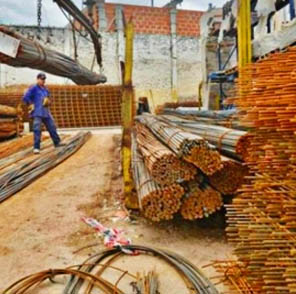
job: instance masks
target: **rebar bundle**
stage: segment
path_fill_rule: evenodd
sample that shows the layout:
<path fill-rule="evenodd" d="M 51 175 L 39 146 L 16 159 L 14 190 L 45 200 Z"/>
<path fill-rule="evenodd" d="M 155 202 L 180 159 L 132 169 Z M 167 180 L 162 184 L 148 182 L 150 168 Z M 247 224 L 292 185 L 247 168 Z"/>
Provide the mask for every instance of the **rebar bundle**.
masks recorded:
<path fill-rule="evenodd" d="M 67 56 L 58 52 L 48 49 L 36 42 L 29 40 L 21 35 L 6 27 L 0 25 L 0 32 L 1 32 L 14 38 L 20 40 L 20 46 L 16 58 L 13 58 L 0 53 L 0 63 L 4 63 L 16 67 L 27 67 L 41 70 L 56 75 L 68 78 L 79 85 L 94 85 L 106 82 L 106 77 L 92 72 L 78 63 L 74 60 Z"/>
<path fill-rule="evenodd" d="M 183 201 L 181 209 L 181 214 L 184 219 L 191 220 L 201 219 L 209 216 L 222 208 L 223 204 L 223 201 L 220 193 L 212 188 L 205 182 L 199 184 L 199 183 L 194 182 L 188 184 L 187 189 L 188 190 Z"/>
<path fill-rule="evenodd" d="M 17 120 L 13 119 L 1 119 L 0 117 L 0 139 L 5 139 L 13 136 L 17 134 L 18 127 Z"/>
<path fill-rule="evenodd" d="M 181 118 L 185 120 L 191 120 L 203 124 L 218 125 L 230 128 L 242 130 L 246 129 L 239 121 L 239 111 L 236 109 L 215 111 L 211 110 L 199 110 L 199 108 L 187 107 L 182 107 L 175 109 L 169 108 L 165 108 L 162 114 L 172 116 L 176 118 Z"/>
<path fill-rule="evenodd" d="M 0 104 L 0 140 L 9 138 L 19 133 L 19 119 L 18 115 L 19 113 L 17 109 L 16 108 Z"/>
<path fill-rule="evenodd" d="M 159 115 L 164 114 L 164 113 L 166 109 L 170 109 L 174 111 L 175 110 L 180 107 L 186 107 L 191 108 L 196 107 L 196 108 L 200 106 L 199 102 L 193 101 L 185 101 L 181 102 L 169 102 L 165 103 L 162 105 L 158 105 L 155 110 L 155 114 Z"/>
<path fill-rule="evenodd" d="M 50 110 L 54 118 L 56 123 L 59 128 L 99 127 L 106 126 L 117 126 L 121 125 L 122 86 L 87 86 L 65 85 L 53 85 L 49 84 L 48 87 L 51 94 L 51 101 Z M 13 87 L 0 89 L 0 103 L 1 103 L 15 107 L 22 103 L 22 99 L 24 92 L 29 86 L 22 85 Z M 27 108 L 24 104 L 23 107 L 23 121 L 29 121 L 29 116 Z"/>
<path fill-rule="evenodd" d="M 32 146 L 33 142 L 33 135 L 25 135 L 25 136 L 15 139 L 4 142 L 0 144 L 0 160 L 8 157 L 9 156 L 18 152 Z M 44 139 L 47 138 L 49 137 L 44 137 Z"/>
<path fill-rule="evenodd" d="M 15 117 L 19 114 L 18 113 L 16 108 L 4 105 L 1 105 L 0 103 L 0 117 Z"/>
<path fill-rule="evenodd" d="M 150 129 L 153 134 L 164 144 L 170 148 L 178 157 L 183 159 L 188 162 L 193 164 L 205 173 L 205 174 L 210 175 L 214 174 L 216 171 L 222 168 L 221 158 L 219 153 L 209 145 L 207 141 L 198 135 L 183 131 L 179 128 L 173 127 L 159 120 L 155 116 L 149 115 L 142 116 L 138 116 L 136 120 Z"/>
<path fill-rule="evenodd" d="M 219 280 L 218 281 L 217 283 L 222 283 L 224 282 L 229 287 L 230 291 L 229 293 L 250 294 L 259 294 L 259 292 L 254 291 L 250 285 L 246 278 L 247 275 L 246 266 L 244 263 L 242 263 L 235 261 L 217 261 L 213 264 L 216 270 L 221 276 L 215 278 Z"/>
<path fill-rule="evenodd" d="M 181 128 L 185 131 L 198 135 L 202 137 L 210 143 L 214 145 L 221 153 L 225 155 L 235 159 L 246 160 L 248 156 L 248 149 L 250 142 L 250 136 L 247 132 L 214 125 L 208 125 L 197 123 L 193 121 L 176 120 L 170 121 L 170 117 L 164 116 L 165 120 L 174 125 Z"/>
<path fill-rule="evenodd" d="M 155 294 L 159 293 L 157 290 L 159 284 L 156 273 L 150 273 L 144 277 L 144 284 L 141 288 L 141 279 L 131 272 L 132 263 L 126 262 L 128 268 L 121 269 L 113 265 L 119 259 L 124 258 L 128 260 L 136 257 L 132 255 L 127 255 L 123 252 L 134 252 L 140 254 L 154 257 L 164 262 L 171 268 L 175 270 L 177 279 L 184 282 L 190 293 L 219 294 L 214 286 L 197 267 L 184 258 L 172 252 L 166 250 L 151 248 L 139 245 L 129 245 L 96 253 L 85 260 L 81 265 L 71 266 L 65 269 L 53 269 L 40 272 L 26 277 L 19 280 L 3 291 L 3 294 L 27 294 L 31 293 L 32 289 L 41 288 L 46 290 L 54 283 L 45 283 L 49 281 L 53 282 L 56 277 L 61 276 L 69 276 L 68 282 L 64 286 L 64 281 L 57 284 L 62 287 L 63 293 L 74 294 L 82 293 L 85 294 L 95 293 L 110 294 L 122 294 L 130 291 L 123 291 L 119 288 L 123 286 L 132 286 L 134 290 L 139 290 L 138 294 Z M 112 272 L 112 277 L 117 278 L 117 282 L 106 280 L 103 276 L 107 270 Z M 142 269 L 145 270 L 145 262 Z"/>
<path fill-rule="evenodd" d="M 133 177 L 135 182 L 139 203 L 140 208 L 144 215 L 146 217 L 156 222 L 173 219 L 174 215 L 178 212 L 181 206 L 181 199 L 184 193 L 184 189 L 178 184 L 174 184 L 167 186 L 162 187 L 155 182 L 145 165 L 144 160 L 142 156 L 139 152 L 137 145 L 137 140 L 133 134 L 132 141 L 132 159 Z"/>
<path fill-rule="evenodd" d="M 240 118 L 245 126 L 253 128 L 248 161 L 251 174 L 249 178 L 250 182 L 242 187 L 242 192 L 227 209 L 229 227 L 227 229 L 229 240 L 236 245 L 235 251 L 240 261 L 246 264 L 246 278 L 251 287 L 249 293 L 272 294 L 282 294 L 295 293 L 296 265 L 295 255 L 296 249 L 296 144 L 295 134 L 296 130 L 296 77 L 295 73 L 296 59 L 296 48 L 292 47 L 285 52 L 278 52 L 271 55 L 267 58 L 247 67 L 241 71 L 236 96 L 230 100 L 246 113 Z"/>
<path fill-rule="evenodd" d="M 215 173 L 211 176 L 209 176 L 209 181 L 210 185 L 224 195 L 234 195 L 244 182 L 244 180 L 248 173 L 248 168 L 239 162 L 226 157 L 222 156 L 222 160 L 223 168 Z"/>
<path fill-rule="evenodd" d="M 39 156 L 34 156 L 26 158 L 11 165 L 4 169 L 1 169 L 0 176 L 0 202 L 5 200 L 29 184 L 37 178 L 63 161 L 70 156 L 80 148 L 86 141 L 90 137 L 90 133 L 79 133 L 65 142 L 65 146 L 55 149 L 51 149 L 47 150 Z"/>
<path fill-rule="evenodd" d="M 153 271 L 152 271 L 145 275 L 139 275 L 138 273 L 137 281 L 132 283 L 133 289 L 135 294 L 159 294 L 159 284 L 158 275 Z"/>
<path fill-rule="evenodd" d="M 172 151 L 155 138 L 151 132 L 144 126 L 140 124 L 136 124 L 137 137 L 137 143 L 140 151 L 143 156 L 145 164 L 150 173 L 152 177 L 158 184 L 162 186 L 171 185 L 178 182 L 188 181 L 193 179 L 197 173 L 197 169 L 192 165 L 179 159 Z"/>

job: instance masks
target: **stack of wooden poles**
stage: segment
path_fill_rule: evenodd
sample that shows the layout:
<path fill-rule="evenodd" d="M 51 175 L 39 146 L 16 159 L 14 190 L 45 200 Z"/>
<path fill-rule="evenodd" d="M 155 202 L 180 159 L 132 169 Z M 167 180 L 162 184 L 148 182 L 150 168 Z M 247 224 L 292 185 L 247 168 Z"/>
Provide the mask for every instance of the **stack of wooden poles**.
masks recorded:
<path fill-rule="evenodd" d="M 137 117 L 134 129 L 133 148 L 133 169 L 140 207 L 145 216 L 155 221 L 171 219 L 178 211 L 185 219 L 192 220 L 206 218 L 222 208 L 223 202 L 222 194 L 226 196 L 235 194 L 238 188 L 242 185 L 244 178 L 247 174 L 247 170 L 239 161 L 223 156 L 203 137 L 186 131 L 179 127 L 164 120 L 163 116 L 144 115 Z M 163 191 L 169 194 L 171 199 L 164 201 Z M 163 215 L 155 207 L 169 211 Z M 157 199 L 158 203 L 152 202 L 151 198 L 163 198 L 163 200 Z M 170 202 L 175 201 L 170 211 Z M 182 188 L 176 190 L 176 185 Z M 234 147 L 235 157 L 237 151 Z M 160 200 L 166 202 L 160 204 Z M 179 193 L 173 194 L 175 190 Z M 148 203 L 152 208 L 148 207 Z"/>
<path fill-rule="evenodd" d="M 296 251 L 296 141 L 295 137 L 296 129 L 296 48 L 292 47 L 285 52 L 277 52 L 258 62 L 248 66 L 241 71 L 236 96 L 228 102 L 235 103 L 245 114 L 241 116 L 241 121 L 245 126 L 253 129 L 249 152 L 248 163 L 251 173 L 248 183 L 241 188 L 242 192 L 227 209 L 229 227 L 227 231 L 229 239 L 235 246 L 235 252 L 241 267 L 245 268 L 240 278 L 244 278 L 251 288 L 247 291 L 242 287 L 234 293 L 253 293 L 268 294 L 275 293 L 288 294 L 296 292 L 296 261 L 295 257 Z M 235 286 L 233 282 L 231 290 L 235 291 Z M 224 272 L 229 272 L 227 268 Z"/>
<path fill-rule="evenodd" d="M 19 134 L 20 123 L 19 114 L 18 110 L 16 108 L 0 104 L 0 140 L 6 139 L 16 135 Z"/>

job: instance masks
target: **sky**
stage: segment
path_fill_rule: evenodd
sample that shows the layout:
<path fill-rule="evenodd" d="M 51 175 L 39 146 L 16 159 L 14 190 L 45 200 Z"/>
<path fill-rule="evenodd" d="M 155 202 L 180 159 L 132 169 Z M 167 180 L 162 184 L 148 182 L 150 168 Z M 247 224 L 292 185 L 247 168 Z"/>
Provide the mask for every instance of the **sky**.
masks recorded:
<path fill-rule="evenodd" d="M 8 24 L 31 25 L 37 25 L 37 0 L 28 0 L 24 1 L 16 0 L 0 0 L 0 24 Z M 42 26 L 53 26 L 57 27 L 66 25 L 67 21 L 63 14 L 60 11 L 57 5 L 51 0 L 42 0 L 43 4 L 42 15 Z M 209 1 L 201 0 L 183 0 L 183 4 L 177 7 L 181 9 L 198 10 L 207 10 L 209 3 L 211 3 L 217 7 L 221 7 L 226 0 L 213 0 Z M 140 5 L 144 5 L 151 6 L 151 0 L 107 0 L 106 3 L 118 3 Z M 154 5 L 160 7 L 164 5 L 170 1 L 168 0 L 154 0 Z M 77 6 L 81 8 L 83 0 L 73 0 Z"/>

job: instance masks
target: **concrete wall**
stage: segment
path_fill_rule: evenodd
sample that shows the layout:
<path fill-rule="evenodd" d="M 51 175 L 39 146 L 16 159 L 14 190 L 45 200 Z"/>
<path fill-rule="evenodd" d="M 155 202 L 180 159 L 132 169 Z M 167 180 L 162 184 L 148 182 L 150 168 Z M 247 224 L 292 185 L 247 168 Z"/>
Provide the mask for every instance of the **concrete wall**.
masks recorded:
<path fill-rule="evenodd" d="M 132 16 L 135 23 L 135 37 L 134 46 L 135 50 L 133 82 L 135 87 L 136 97 L 147 96 L 153 108 L 162 103 L 172 100 L 174 90 L 178 91 L 177 95 L 180 100 L 197 99 L 198 93 L 198 86 L 202 77 L 199 31 L 199 19 L 201 12 L 165 10 L 150 7 L 130 6 L 107 6 L 105 17 L 103 9 L 98 10 L 99 15 L 95 18 L 99 31 L 102 36 L 103 48 L 103 69 L 99 69 L 95 62 L 94 71 L 98 72 L 102 71 L 108 77 L 108 84 L 121 84 L 121 78 L 120 61 L 124 61 L 124 42 L 122 8 Z M 48 28 L 42 28 L 40 42 L 48 47 L 73 57 L 73 38 L 71 30 L 60 28 L 56 29 Z M 0 86 L 16 84 L 30 84 L 34 82 L 37 71 L 29 69 L 17 69 L 4 65 L 0 65 Z M 90 69 L 94 61 L 94 52 L 92 44 L 77 34 L 78 54 L 78 61 Z M 33 39 L 37 37 L 37 27 L 15 27 L 20 33 Z M 48 83 L 71 84 L 72 82 L 67 79 L 49 75 Z M 160 25 L 156 26 L 146 17 L 144 22 L 139 13 L 143 10 L 148 10 L 151 20 L 158 19 Z M 132 13 L 137 10 L 137 17 Z M 176 21 L 175 26 L 170 27 Z M 143 27 L 145 23 L 149 27 Z"/>

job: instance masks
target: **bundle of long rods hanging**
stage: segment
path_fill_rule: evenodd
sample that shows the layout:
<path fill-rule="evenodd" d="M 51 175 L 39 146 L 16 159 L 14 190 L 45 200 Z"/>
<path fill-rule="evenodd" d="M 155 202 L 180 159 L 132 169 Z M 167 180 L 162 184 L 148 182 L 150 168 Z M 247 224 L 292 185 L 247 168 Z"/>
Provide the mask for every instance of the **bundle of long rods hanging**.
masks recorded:
<path fill-rule="evenodd" d="M 149 128 L 152 133 L 164 144 L 170 148 L 178 157 L 183 159 L 188 162 L 193 164 L 197 167 L 203 172 L 208 175 L 212 175 L 217 171 L 222 168 L 222 164 L 220 154 L 215 149 L 211 147 L 206 140 L 199 136 L 182 130 L 171 126 L 159 120 L 155 116 L 149 115 L 144 115 L 136 118 L 137 121 Z"/>
<path fill-rule="evenodd" d="M 295 292 L 296 266 L 295 254 L 296 250 L 296 236 L 295 232 L 296 224 L 296 142 L 295 138 L 296 126 L 296 85 L 295 80 L 296 48 L 292 47 L 285 52 L 277 52 L 264 59 L 241 70 L 236 96 L 228 102 L 234 103 L 246 114 L 241 117 L 242 123 L 247 127 L 252 128 L 252 136 L 249 152 L 248 164 L 250 172 L 249 182 L 243 186 L 239 195 L 234 200 L 232 205 L 227 206 L 228 224 L 227 232 L 229 239 L 235 246 L 235 252 L 239 260 L 246 264 L 245 278 L 251 287 L 250 293 L 271 294 L 275 293 L 288 294 Z"/>
<path fill-rule="evenodd" d="M 18 156 L 14 163 L 4 168 L 1 165 L 0 176 L 0 202 L 5 200 L 29 184 L 34 180 L 63 161 L 70 156 L 80 148 L 86 141 L 90 137 L 90 133 L 79 133 L 66 141 L 65 140 L 66 145 L 55 150 L 51 149 L 46 150 L 39 156 L 35 156 L 26 158 L 22 161 Z M 5 157 L 5 162 L 7 159 Z"/>
<path fill-rule="evenodd" d="M 67 56 L 58 52 L 48 49 L 36 42 L 27 39 L 9 28 L 0 25 L 0 32 L 19 40 L 20 42 L 20 47 L 15 58 L 5 55 L 0 52 L 0 62 L 17 67 L 28 67 L 45 71 L 52 74 L 68 78 L 77 84 L 82 85 L 94 85 L 106 82 L 106 77 L 102 75 L 92 72 L 78 63 L 74 60 Z"/>
<path fill-rule="evenodd" d="M 159 184 L 163 186 L 173 184 L 177 182 L 180 182 L 192 180 L 197 173 L 197 169 L 192 165 L 179 159 L 171 150 L 154 137 L 152 133 L 144 126 L 140 124 L 136 124 L 137 139 L 137 143 L 140 151 L 143 156 L 146 166 L 154 180 Z"/>
<path fill-rule="evenodd" d="M 142 156 L 139 152 L 137 145 L 137 140 L 133 134 L 132 139 L 132 161 L 133 175 L 136 186 L 139 203 L 140 208 L 143 213 L 145 217 L 157 222 L 163 220 L 169 220 L 173 218 L 175 214 L 179 211 L 181 204 L 181 199 L 184 193 L 184 189 L 180 185 L 176 183 L 166 186 L 162 187 L 153 179 L 145 165 L 144 160 Z"/>

